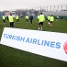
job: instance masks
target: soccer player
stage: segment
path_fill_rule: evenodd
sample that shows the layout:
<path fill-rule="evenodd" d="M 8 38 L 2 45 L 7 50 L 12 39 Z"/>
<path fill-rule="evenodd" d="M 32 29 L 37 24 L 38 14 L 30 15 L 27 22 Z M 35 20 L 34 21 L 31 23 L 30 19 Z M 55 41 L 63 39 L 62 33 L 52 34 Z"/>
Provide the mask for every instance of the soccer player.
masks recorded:
<path fill-rule="evenodd" d="M 60 20 L 59 19 L 59 16 L 56 16 L 56 21 Z"/>
<path fill-rule="evenodd" d="M 37 19 L 39 20 L 38 25 L 38 30 L 42 30 L 43 24 L 43 23 L 45 20 L 45 18 L 43 14 L 41 12 Z"/>
<path fill-rule="evenodd" d="M 29 19 L 32 26 L 33 15 L 30 15 Z"/>
<path fill-rule="evenodd" d="M 25 17 L 26 19 L 27 24 L 29 21 L 29 17 L 27 13 Z"/>
<path fill-rule="evenodd" d="M 3 21 L 4 26 L 6 23 L 6 18 L 4 14 L 3 15 L 2 17 Z"/>
<path fill-rule="evenodd" d="M 12 14 L 10 12 L 10 15 L 8 17 L 10 23 L 10 27 L 14 27 L 14 20 Z"/>
<path fill-rule="evenodd" d="M 38 30 L 40 30 L 40 24 L 39 26 L 40 21 L 39 23 L 39 18 L 40 14 L 39 13 L 37 17 L 38 25 Z"/>
<path fill-rule="evenodd" d="M 50 25 L 50 15 L 47 16 L 48 22 L 49 27 Z"/>
<path fill-rule="evenodd" d="M 50 26 L 51 28 L 54 21 L 54 18 L 52 14 L 50 17 Z"/>
<path fill-rule="evenodd" d="M 16 20 L 18 24 L 19 22 L 19 17 L 17 13 L 16 15 Z"/>

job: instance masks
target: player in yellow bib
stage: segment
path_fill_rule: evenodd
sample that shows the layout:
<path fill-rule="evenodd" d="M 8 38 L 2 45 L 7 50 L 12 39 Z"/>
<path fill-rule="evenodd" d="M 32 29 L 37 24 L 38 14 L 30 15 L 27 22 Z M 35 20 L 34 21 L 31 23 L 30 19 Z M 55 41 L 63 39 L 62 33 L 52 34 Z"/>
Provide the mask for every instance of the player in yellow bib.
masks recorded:
<path fill-rule="evenodd" d="M 25 18 L 27 23 L 29 22 L 29 16 L 26 14 Z"/>
<path fill-rule="evenodd" d="M 6 23 L 6 18 L 4 14 L 3 14 L 2 18 L 4 26 Z"/>
<path fill-rule="evenodd" d="M 37 17 L 38 21 L 38 30 L 42 30 L 43 24 L 43 23 L 45 20 L 45 18 L 43 14 L 42 13 Z"/>
<path fill-rule="evenodd" d="M 48 24 L 49 26 L 50 24 L 50 15 L 47 16 Z"/>
<path fill-rule="evenodd" d="M 59 16 L 56 16 L 56 21 L 60 20 L 59 19 Z"/>
<path fill-rule="evenodd" d="M 10 27 L 14 27 L 14 20 L 12 14 L 10 12 L 10 15 L 8 17 L 10 25 Z"/>
<path fill-rule="evenodd" d="M 19 17 L 17 13 L 16 15 L 16 20 L 18 24 L 19 22 Z"/>
<path fill-rule="evenodd" d="M 50 25 L 52 28 L 53 21 L 54 23 L 54 19 L 53 15 L 51 15 L 50 20 Z"/>

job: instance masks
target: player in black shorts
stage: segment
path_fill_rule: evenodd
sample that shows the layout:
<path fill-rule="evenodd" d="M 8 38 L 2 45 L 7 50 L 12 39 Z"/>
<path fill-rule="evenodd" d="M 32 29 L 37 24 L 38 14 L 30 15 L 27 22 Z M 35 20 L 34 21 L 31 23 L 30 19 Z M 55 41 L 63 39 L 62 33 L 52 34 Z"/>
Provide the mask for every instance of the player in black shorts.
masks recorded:
<path fill-rule="evenodd" d="M 6 18 L 4 14 L 3 14 L 2 18 L 4 26 L 6 23 Z"/>

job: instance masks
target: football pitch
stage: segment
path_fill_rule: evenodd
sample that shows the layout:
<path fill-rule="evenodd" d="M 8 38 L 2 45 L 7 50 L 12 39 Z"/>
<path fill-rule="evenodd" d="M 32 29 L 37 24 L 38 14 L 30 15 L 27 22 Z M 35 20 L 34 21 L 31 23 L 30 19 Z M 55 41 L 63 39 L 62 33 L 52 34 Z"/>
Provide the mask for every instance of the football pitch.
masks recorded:
<path fill-rule="evenodd" d="M 67 67 L 67 62 L 62 61 L 50 58 L 38 55 L 24 51 L 19 50 L 9 47 L 5 46 L 1 44 L 0 45 L 0 67 Z M 64 18 L 63 20 L 56 21 L 56 19 L 53 23 L 53 26 L 51 27 L 49 27 L 47 22 L 49 22 L 47 20 L 45 21 L 43 27 L 43 31 L 49 31 L 63 33 L 67 33 L 67 22 Z M 28 29 L 37 30 L 38 28 L 38 23 L 37 19 L 34 19 L 33 22 L 32 26 L 29 21 L 29 23 L 26 23 L 26 20 L 23 18 L 20 18 L 20 23 L 17 23 L 16 20 L 14 20 L 15 24 L 15 28 Z M 0 17 L 0 39 L 4 28 L 5 27 L 9 27 L 9 23 L 7 20 L 6 25 L 3 25 L 2 19 Z M 50 35 L 51 37 L 53 36 L 51 35 Z M 46 36 L 48 37 L 47 34 Z M 37 49 L 36 47 L 35 49 Z M 60 38 L 61 40 L 61 37 Z"/>

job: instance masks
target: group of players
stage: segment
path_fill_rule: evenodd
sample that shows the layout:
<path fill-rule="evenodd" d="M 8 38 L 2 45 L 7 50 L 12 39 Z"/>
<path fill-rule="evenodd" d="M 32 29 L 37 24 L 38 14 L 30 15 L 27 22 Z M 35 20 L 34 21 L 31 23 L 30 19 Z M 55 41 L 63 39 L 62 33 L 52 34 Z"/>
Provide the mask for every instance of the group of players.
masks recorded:
<path fill-rule="evenodd" d="M 37 18 L 38 22 L 37 20 L 38 24 L 38 30 L 42 30 L 43 26 L 44 23 L 46 19 L 44 15 L 41 13 L 37 16 Z M 52 22 L 53 24 L 54 19 L 53 15 L 49 15 L 47 16 L 48 24 L 51 28 L 52 26 Z M 7 18 L 10 23 L 10 27 L 14 27 L 14 19 L 11 13 L 10 13 L 8 17 L 9 18 Z M 27 24 L 29 21 L 32 26 L 33 19 L 33 15 L 28 16 L 28 15 L 27 13 L 25 17 Z M 5 15 L 3 14 L 2 18 L 3 20 L 4 25 L 5 25 L 6 19 Z M 19 17 L 17 13 L 16 16 L 16 22 L 19 23 Z M 58 18 L 57 17 L 57 19 L 58 19 Z"/>
<path fill-rule="evenodd" d="M 37 16 L 38 24 L 38 30 L 42 30 L 43 26 L 44 23 L 46 19 L 45 16 L 41 13 Z M 52 24 L 54 20 L 54 16 L 53 15 L 49 15 L 47 16 L 48 24 L 51 28 L 52 26 Z M 32 26 L 32 24 L 33 16 L 31 14 L 30 18 L 27 14 L 26 17 L 26 22 L 29 22 L 29 19 Z M 58 21 L 58 18 L 57 19 Z"/>
<path fill-rule="evenodd" d="M 6 20 L 8 20 L 10 24 L 10 27 L 14 27 L 14 18 L 11 13 L 8 14 L 10 15 L 6 17 L 3 13 L 2 18 L 4 26 L 6 24 Z M 19 17 L 17 13 L 16 16 L 16 20 L 19 24 Z"/>

